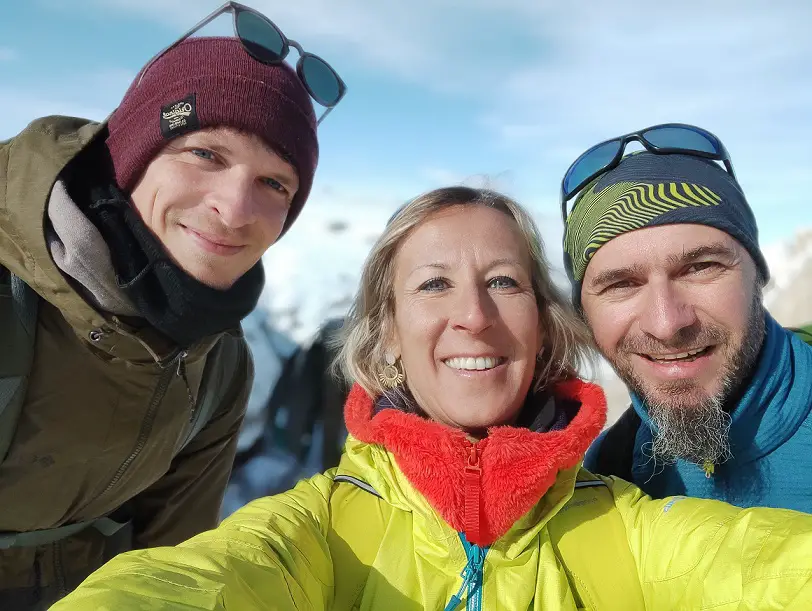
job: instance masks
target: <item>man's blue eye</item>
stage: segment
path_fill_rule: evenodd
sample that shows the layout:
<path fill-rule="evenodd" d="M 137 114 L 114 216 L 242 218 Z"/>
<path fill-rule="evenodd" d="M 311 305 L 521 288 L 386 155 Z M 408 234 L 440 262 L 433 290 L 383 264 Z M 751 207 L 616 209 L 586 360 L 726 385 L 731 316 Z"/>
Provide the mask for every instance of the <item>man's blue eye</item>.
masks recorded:
<path fill-rule="evenodd" d="M 192 149 L 192 153 L 197 156 L 204 159 L 210 160 L 214 158 L 214 156 L 212 152 L 208 150 L 204 149 Z"/>
<path fill-rule="evenodd" d="M 269 186 L 273 189 L 279 191 L 286 191 L 285 187 L 278 181 L 272 178 L 263 178 L 264 183 Z"/>

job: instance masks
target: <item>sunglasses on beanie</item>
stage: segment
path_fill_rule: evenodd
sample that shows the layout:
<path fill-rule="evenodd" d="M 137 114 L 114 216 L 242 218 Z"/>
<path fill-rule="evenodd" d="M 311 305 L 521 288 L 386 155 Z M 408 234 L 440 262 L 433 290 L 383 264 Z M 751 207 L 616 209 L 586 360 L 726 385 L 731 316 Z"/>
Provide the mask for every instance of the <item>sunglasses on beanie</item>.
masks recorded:
<path fill-rule="evenodd" d="M 627 146 L 630 142 L 635 141 L 643 145 L 649 152 L 657 154 L 685 154 L 722 162 L 730 175 L 735 179 L 735 175 L 729 154 L 718 137 L 706 130 L 692 125 L 676 123 L 668 123 L 654 126 L 602 142 L 590 148 L 576 159 L 564 175 L 561 186 L 561 200 L 562 218 L 566 224 L 569 213 L 567 202 L 599 176 L 615 168 L 620 164 Z"/>
<path fill-rule="evenodd" d="M 232 12 L 235 34 L 248 54 L 256 60 L 265 64 L 276 64 L 286 59 L 292 46 L 299 52 L 299 59 L 296 65 L 297 74 L 311 97 L 327 110 L 318 118 L 318 124 L 326 117 L 345 95 L 347 87 L 336 72 L 326 61 L 311 53 L 304 51 L 299 43 L 286 37 L 274 23 L 254 9 L 232 1 L 221 6 L 190 29 L 174 42 L 154 56 L 142 70 L 139 84 L 151 65 L 167 52 L 225 12 Z"/>

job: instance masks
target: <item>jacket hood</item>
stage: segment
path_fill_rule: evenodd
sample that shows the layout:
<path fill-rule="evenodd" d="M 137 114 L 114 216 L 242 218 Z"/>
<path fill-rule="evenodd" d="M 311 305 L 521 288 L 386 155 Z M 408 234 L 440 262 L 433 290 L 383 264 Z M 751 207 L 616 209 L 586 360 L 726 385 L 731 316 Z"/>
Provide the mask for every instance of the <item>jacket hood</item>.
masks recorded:
<path fill-rule="evenodd" d="M 376 411 L 374 400 L 357 384 L 352 390 L 345 405 L 345 419 L 349 433 L 359 441 L 380 446 L 393 455 L 397 465 L 411 484 L 453 529 L 466 533 L 471 542 L 486 546 L 501 537 L 553 487 L 560 473 L 571 470 L 581 462 L 588 447 L 601 431 L 606 419 L 606 401 L 603 392 L 598 386 L 578 380 L 569 380 L 552 387 L 553 398 L 572 412 L 568 424 L 560 430 L 540 432 L 513 426 L 490 427 L 487 437 L 473 444 L 463 431 L 393 408 Z M 471 498 L 469 494 L 468 519 L 466 523 L 466 475 L 474 444 L 478 451 L 481 471 L 478 514 L 478 534 L 471 538 Z"/>
<path fill-rule="evenodd" d="M 33 122 L 15 138 L 9 147 L 4 167 L 0 167 L 0 184 L 5 177 L 5 198 L 0 194 L 0 208 L 4 208 L 8 218 L 3 227 L 13 232 L 13 250 L 6 250 L 0 240 L 0 255 L 10 270 L 63 313 L 70 324 L 85 335 L 106 325 L 108 321 L 77 292 L 51 255 L 46 234 L 47 207 L 57 180 L 71 162 L 103 134 L 105 125 L 68 117 L 46 117 Z"/>
<path fill-rule="evenodd" d="M 133 327 L 119 317 L 105 314 L 76 289 L 74 284 L 55 262 L 49 248 L 46 227 L 49 203 L 55 187 L 67 168 L 92 146 L 104 144 L 107 122 L 97 123 L 78 118 L 53 116 L 37 119 L 0 150 L 0 261 L 48 302 L 58 309 L 77 334 L 92 341 L 94 347 L 114 357 L 133 363 L 142 363 L 150 366 L 156 361 L 169 362 L 179 350 L 170 340 L 148 326 Z M 215 336 L 202 341 L 189 352 L 187 361 L 205 356 L 220 336 Z"/>

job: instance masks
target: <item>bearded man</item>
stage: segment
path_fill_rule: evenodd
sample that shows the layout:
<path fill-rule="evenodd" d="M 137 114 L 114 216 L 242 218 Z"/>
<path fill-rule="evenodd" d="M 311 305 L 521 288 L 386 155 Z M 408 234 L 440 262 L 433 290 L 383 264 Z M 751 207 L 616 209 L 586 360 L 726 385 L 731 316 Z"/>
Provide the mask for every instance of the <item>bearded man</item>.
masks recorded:
<path fill-rule="evenodd" d="M 808 485 L 812 462 L 812 350 L 811 335 L 782 328 L 765 309 L 761 293 L 770 273 L 759 247 L 756 220 L 736 179 L 727 151 L 716 136 L 695 126 L 668 123 L 610 140 L 589 149 L 569 168 L 562 185 L 562 208 L 565 219 L 565 265 L 573 286 L 573 300 L 591 329 L 597 347 L 629 388 L 632 406 L 591 447 L 584 465 L 593 471 L 630 480 L 654 497 L 681 495 L 718 499 L 744 507 L 769 506 L 812 512 L 812 491 Z M 625 154 L 625 146 L 633 140 L 643 144 L 645 151 Z"/>

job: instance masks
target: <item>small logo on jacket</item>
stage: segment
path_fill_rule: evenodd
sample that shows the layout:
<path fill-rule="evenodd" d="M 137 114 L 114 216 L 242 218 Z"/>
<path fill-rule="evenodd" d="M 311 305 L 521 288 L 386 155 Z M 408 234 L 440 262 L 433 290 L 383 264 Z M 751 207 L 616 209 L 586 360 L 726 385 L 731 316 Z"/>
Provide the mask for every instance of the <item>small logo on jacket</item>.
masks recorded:
<path fill-rule="evenodd" d="M 162 134 L 166 139 L 171 138 L 187 132 L 194 131 L 199 129 L 199 122 L 196 111 L 196 94 L 191 94 L 184 99 L 173 102 L 161 108 L 161 112 L 160 125 Z"/>

